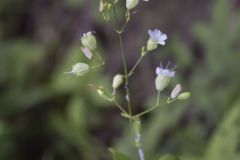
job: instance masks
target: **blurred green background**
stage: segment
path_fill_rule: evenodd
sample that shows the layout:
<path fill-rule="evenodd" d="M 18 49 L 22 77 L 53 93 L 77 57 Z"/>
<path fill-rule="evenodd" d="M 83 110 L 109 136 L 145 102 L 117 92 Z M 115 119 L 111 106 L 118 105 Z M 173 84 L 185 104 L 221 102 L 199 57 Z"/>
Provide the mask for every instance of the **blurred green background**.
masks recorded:
<path fill-rule="evenodd" d="M 95 90 L 91 89 L 87 84 L 92 83 L 110 88 L 111 84 L 111 78 L 115 73 L 123 72 L 118 43 L 116 36 L 109 26 L 105 24 L 98 12 L 98 0 L 0 0 L 0 160 L 108 160 L 112 159 L 107 148 L 112 147 L 134 158 L 134 154 L 129 139 L 128 122 L 121 117 L 116 107 L 98 97 Z M 172 87 L 179 82 L 183 85 L 185 90 L 192 91 L 193 97 L 185 102 L 179 102 L 161 108 L 143 118 L 143 146 L 148 160 L 156 160 L 164 154 L 171 154 L 179 156 L 183 160 L 240 160 L 240 154 L 240 11 L 240 0 L 170 0 L 152 0 L 148 2 L 141 2 L 124 34 L 124 44 L 127 50 L 128 66 L 132 68 L 138 56 L 141 46 L 145 44 L 148 38 L 147 30 L 157 28 L 168 34 L 167 45 L 150 54 L 145 58 L 133 77 L 130 81 L 135 113 L 143 110 L 146 105 L 154 103 L 155 93 L 154 84 L 155 68 L 161 61 L 165 64 L 170 60 L 173 64 L 177 64 L 177 76 L 172 83 Z M 89 30 L 96 31 L 100 51 L 107 62 L 106 68 L 97 70 L 79 78 L 68 76 L 63 72 L 69 71 L 76 62 L 89 62 L 80 52 L 80 36 Z M 166 97 L 170 90 L 165 92 Z"/>

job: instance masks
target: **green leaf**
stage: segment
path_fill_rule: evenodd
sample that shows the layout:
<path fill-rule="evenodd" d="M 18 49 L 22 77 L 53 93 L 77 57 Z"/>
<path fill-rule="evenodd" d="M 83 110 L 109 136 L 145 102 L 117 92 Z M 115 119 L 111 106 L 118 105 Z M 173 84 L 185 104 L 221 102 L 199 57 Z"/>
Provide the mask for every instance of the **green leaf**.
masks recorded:
<path fill-rule="evenodd" d="M 131 159 L 122 153 L 119 152 L 111 148 L 108 150 L 111 152 L 113 159 L 114 160 L 131 160 Z"/>
<path fill-rule="evenodd" d="M 230 159 L 235 160 L 240 159 L 239 147 L 240 123 L 240 101 L 234 105 L 232 109 L 226 114 L 213 136 L 212 140 L 210 142 L 210 146 L 208 150 L 207 151 L 206 159 L 209 160 L 226 160 Z"/>
<path fill-rule="evenodd" d="M 180 160 L 180 159 L 174 156 L 167 154 L 169 155 L 165 155 L 163 156 L 158 160 Z"/>

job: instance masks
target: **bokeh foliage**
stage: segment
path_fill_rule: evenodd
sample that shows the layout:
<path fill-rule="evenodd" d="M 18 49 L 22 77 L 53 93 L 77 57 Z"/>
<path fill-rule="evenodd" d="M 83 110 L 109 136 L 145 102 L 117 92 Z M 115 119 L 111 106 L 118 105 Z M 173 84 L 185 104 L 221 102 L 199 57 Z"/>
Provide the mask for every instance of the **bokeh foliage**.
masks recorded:
<path fill-rule="evenodd" d="M 99 98 L 88 84 L 93 83 L 109 88 L 111 83 L 109 78 L 112 73 L 101 70 L 94 71 L 81 78 L 76 78 L 63 73 L 70 70 L 73 64 L 80 61 L 88 61 L 80 52 L 80 41 L 74 41 L 66 47 L 61 48 L 63 44 L 58 40 L 54 39 L 53 46 L 60 49 L 61 53 L 35 38 L 34 28 L 27 33 L 23 25 L 24 17 L 29 16 L 32 2 L 26 0 L 18 1 L 0 0 L 0 16 L 4 18 L 0 23 L 0 160 L 35 160 L 73 160 L 77 159 L 90 160 L 111 159 L 107 149 L 113 147 L 120 151 L 111 150 L 113 154 L 117 154 L 124 159 L 128 159 L 122 152 L 131 157 L 134 155 L 129 138 L 128 122 L 122 119 L 112 105 Z M 160 50 L 161 54 L 156 55 L 158 60 L 172 58 L 177 64 L 178 80 L 183 83 L 183 86 L 192 92 L 193 98 L 187 102 L 180 102 L 160 109 L 146 117 L 143 121 L 143 146 L 148 159 L 158 159 L 166 154 L 172 154 L 184 160 L 240 160 L 240 104 L 239 99 L 240 83 L 240 70 L 238 69 L 240 56 L 240 16 L 238 8 L 233 8 L 229 0 L 213 0 L 211 4 L 211 9 L 208 22 L 200 22 L 196 20 L 192 26 L 192 43 L 187 43 L 180 38 L 178 34 L 170 39 L 168 45 Z M 83 9 L 88 2 L 81 0 L 73 0 L 69 1 L 61 1 L 64 10 L 75 13 L 75 11 Z M 143 104 L 138 104 L 140 109 L 153 103 L 154 95 Z M 98 16 L 93 20 L 100 25 L 104 25 Z M 106 57 L 107 63 L 116 63 L 110 59 Z M 90 4 L 97 6 L 97 1 Z M 99 40 L 105 36 L 98 35 Z M 103 47 L 102 53 L 108 50 Z M 92 14 L 96 16 L 96 11 Z"/>

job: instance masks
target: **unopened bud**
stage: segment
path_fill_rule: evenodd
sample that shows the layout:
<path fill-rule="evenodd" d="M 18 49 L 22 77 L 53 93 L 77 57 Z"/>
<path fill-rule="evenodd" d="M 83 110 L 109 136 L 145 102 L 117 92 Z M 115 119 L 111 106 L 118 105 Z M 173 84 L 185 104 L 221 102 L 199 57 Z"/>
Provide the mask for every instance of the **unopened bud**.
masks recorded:
<path fill-rule="evenodd" d="M 104 92 L 100 89 L 98 89 L 97 92 L 99 96 L 103 96 L 104 94 Z"/>
<path fill-rule="evenodd" d="M 102 12 L 104 8 L 104 5 L 103 0 L 100 0 L 99 5 L 99 12 Z"/>
<path fill-rule="evenodd" d="M 92 59 L 93 55 L 93 54 L 89 48 L 85 47 L 81 47 L 81 49 L 83 53 L 88 59 Z"/>
<path fill-rule="evenodd" d="M 123 83 L 123 76 L 120 74 L 116 74 L 118 75 L 115 75 L 113 79 L 112 86 L 115 90 L 116 89 Z"/>
<path fill-rule="evenodd" d="M 171 94 L 171 98 L 174 99 L 178 96 L 182 89 L 181 85 L 179 84 L 178 83 L 172 91 Z"/>
<path fill-rule="evenodd" d="M 93 32 L 89 32 L 85 34 L 84 34 L 82 38 L 81 37 L 81 42 L 83 46 L 88 48 L 92 51 L 94 51 L 97 47 L 96 37 L 91 33 Z"/>
<path fill-rule="evenodd" d="M 78 63 L 74 65 L 73 64 L 72 70 L 70 72 L 66 72 L 69 73 L 73 74 L 77 76 L 82 76 L 88 72 L 89 70 L 89 65 L 84 63 Z"/>
<path fill-rule="evenodd" d="M 126 5 L 127 9 L 133 9 L 134 8 L 138 5 L 139 1 L 140 0 L 126 0 Z"/>
<path fill-rule="evenodd" d="M 189 92 L 183 92 L 185 93 L 182 93 L 176 98 L 180 100 L 185 100 L 191 97 L 191 93 Z"/>
<path fill-rule="evenodd" d="M 109 10 L 112 8 L 112 4 L 110 2 L 107 7 L 108 11 Z"/>

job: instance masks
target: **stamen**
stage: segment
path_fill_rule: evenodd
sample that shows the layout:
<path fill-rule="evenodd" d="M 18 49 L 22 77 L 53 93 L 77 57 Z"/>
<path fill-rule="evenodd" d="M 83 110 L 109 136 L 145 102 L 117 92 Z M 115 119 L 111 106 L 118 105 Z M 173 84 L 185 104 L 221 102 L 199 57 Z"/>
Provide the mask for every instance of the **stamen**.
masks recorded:
<path fill-rule="evenodd" d="M 176 69 L 178 66 L 175 64 L 170 70 L 172 71 Z"/>
<path fill-rule="evenodd" d="M 162 62 L 160 62 L 160 67 L 163 68 Z"/>
<path fill-rule="evenodd" d="M 169 60 L 166 66 L 166 69 L 168 69 L 168 68 L 171 64 L 171 60 L 170 62 Z"/>

